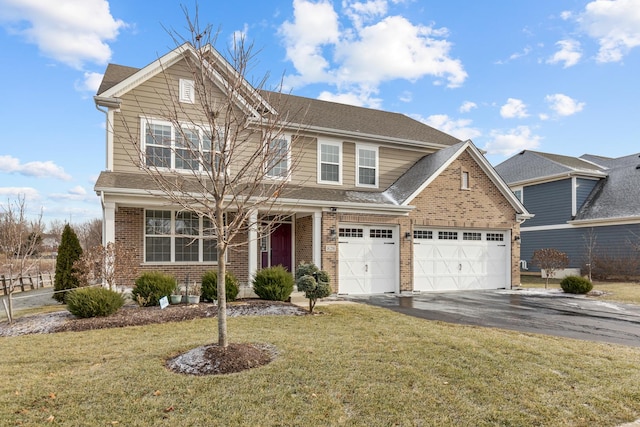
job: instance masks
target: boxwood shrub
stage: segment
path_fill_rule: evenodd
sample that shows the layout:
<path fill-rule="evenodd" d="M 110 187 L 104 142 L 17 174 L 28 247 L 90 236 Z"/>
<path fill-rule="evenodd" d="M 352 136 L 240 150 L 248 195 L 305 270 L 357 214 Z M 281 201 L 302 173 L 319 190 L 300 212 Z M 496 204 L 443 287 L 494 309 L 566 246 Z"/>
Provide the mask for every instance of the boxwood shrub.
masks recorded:
<path fill-rule="evenodd" d="M 69 292 L 66 297 L 67 310 L 78 317 L 84 318 L 95 317 L 103 317 L 108 316 L 116 312 L 123 306 L 125 301 L 123 295 L 117 292 L 105 288 L 97 287 L 85 287 Z"/>
<path fill-rule="evenodd" d="M 293 291 L 294 283 L 294 279 L 291 273 L 287 271 L 284 267 L 279 265 L 274 267 L 265 268 L 256 272 L 253 281 L 253 285 L 254 291 L 261 299 L 279 301 L 286 301 L 290 296 Z"/>
<path fill-rule="evenodd" d="M 202 282 L 202 292 L 201 296 L 204 301 L 217 301 L 217 271 L 213 270 L 204 273 L 201 280 Z M 226 301 L 235 301 L 239 292 L 238 280 L 231 272 L 227 271 L 225 274 L 225 289 Z"/>
<path fill-rule="evenodd" d="M 560 285 L 562 289 L 565 293 L 580 294 L 585 294 L 589 292 L 593 289 L 593 284 L 588 279 L 578 276 L 567 276 L 561 280 Z"/>
<path fill-rule="evenodd" d="M 135 280 L 135 285 L 132 291 L 132 299 L 141 306 L 154 306 L 159 304 L 159 301 L 162 297 L 171 295 L 176 287 L 176 279 L 171 275 L 159 272 L 144 272 Z"/>

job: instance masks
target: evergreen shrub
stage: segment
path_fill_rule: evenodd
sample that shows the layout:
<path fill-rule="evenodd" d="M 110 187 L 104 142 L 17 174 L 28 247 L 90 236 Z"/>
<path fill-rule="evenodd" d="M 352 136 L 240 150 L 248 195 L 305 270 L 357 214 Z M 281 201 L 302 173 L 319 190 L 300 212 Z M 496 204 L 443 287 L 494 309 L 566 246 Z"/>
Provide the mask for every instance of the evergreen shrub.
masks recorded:
<path fill-rule="evenodd" d="M 290 296 L 293 291 L 294 283 L 294 277 L 283 266 L 279 265 L 274 267 L 266 268 L 258 271 L 255 275 L 253 281 L 253 290 L 262 300 L 286 301 Z"/>
<path fill-rule="evenodd" d="M 567 276 L 561 280 L 560 285 L 562 289 L 565 293 L 580 294 L 585 294 L 589 292 L 593 289 L 593 284 L 588 279 L 578 276 Z"/>
<path fill-rule="evenodd" d="M 67 293 L 66 302 L 68 311 L 78 317 L 84 318 L 95 317 L 101 317 L 108 316 L 116 312 L 123 306 L 125 301 L 123 296 L 119 293 L 105 288 L 97 287 L 85 287 Z"/>
<path fill-rule="evenodd" d="M 201 296 L 204 301 L 217 301 L 218 297 L 217 292 L 217 279 L 218 275 L 217 271 L 214 270 L 205 272 L 201 279 L 202 283 L 202 294 Z M 227 271 L 225 274 L 225 289 L 226 301 L 235 301 L 239 292 L 238 280 L 231 272 Z"/>
<path fill-rule="evenodd" d="M 135 285 L 132 291 L 132 299 L 141 306 L 154 306 L 159 304 L 159 301 L 162 297 L 171 295 L 175 289 L 177 284 L 176 279 L 171 275 L 160 272 L 144 272 L 135 280 Z"/>

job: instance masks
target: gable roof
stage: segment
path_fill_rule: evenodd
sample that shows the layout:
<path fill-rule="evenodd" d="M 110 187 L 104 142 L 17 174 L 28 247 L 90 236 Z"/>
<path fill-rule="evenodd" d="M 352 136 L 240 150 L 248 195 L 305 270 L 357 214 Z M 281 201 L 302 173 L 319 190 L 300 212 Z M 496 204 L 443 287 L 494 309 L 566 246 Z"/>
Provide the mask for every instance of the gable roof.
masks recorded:
<path fill-rule="evenodd" d="M 598 182 L 577 212 L 575 217 L 570 223 L 582 223 L 630 220 L 636 222 L 640 220 L 640 153 L 616 158 L 585 154 L 579 158 L 525 150 L 497 165 L 495 169 L 509 185 L 531 184 L 571 176 L 600 178 Z"/>
<path fill-rule="evenodd" d="M 640 153 L 613 159 L 607 159 L 607 178 L 600 181 L 593 190 L 583 205 L 577 213 L 573 222 L 586 222 L 610 220 L 634 219 L 640 222 Z"/>
<path fill-rule="evenodd" d="M 263 104 L 261 108 L 250 108 L 255 116 L 259 116 L 258 110 L 276 111 L 281 117 L 282 122 L 291 127 L 309 132 L 335 134 L 357 138 L 365 138 L 371 141 L 388 141 L 437 149 L 459 143 L 460 140 L 403 114 L 308 98 L 277 92 L 262 90 L 256 91 L 245 81 L 243 95 L 238 97 L 239 104 L 250 105 Z M 195 50 L 192 45 L 186 43 L 141 69 L 115 64 L 108 65 L 95 99 L 97 104 L 113 107 L 119 102 L 116 98 L 161 72 L 187 55 L 195 55 Z M 229 63 L 212 47 L 208 45 L 211 67 L 210 74 L 218 80 L 218 86 L 224 90 L 224 74 L 231 73 Z M 255 102 L 246 102 L 242 97 L 253 97 Z"/>
<path fill-rule="evenodd" d="M 402 205 L 408 205 L 455 160 L 464 152 L 468 152 L 511 205 L 522 218 L 532 217 L 502 179 L 496 172 L 479 150 L 471 141 L 466 140 L 423 157 L 410 168 L 384 192 L 389 198 Z"/>
<path fill-rule="evenodd" d="M 590 176 L 602 178 L 606 176 L 604 168 L 588 160 L 574 157 L 539 152 L 528 150 L 524 150 L 501 163 L 494 168 L 509 185 L 531 181 L 546 180 L 561 176 L 576 175 Z"/>

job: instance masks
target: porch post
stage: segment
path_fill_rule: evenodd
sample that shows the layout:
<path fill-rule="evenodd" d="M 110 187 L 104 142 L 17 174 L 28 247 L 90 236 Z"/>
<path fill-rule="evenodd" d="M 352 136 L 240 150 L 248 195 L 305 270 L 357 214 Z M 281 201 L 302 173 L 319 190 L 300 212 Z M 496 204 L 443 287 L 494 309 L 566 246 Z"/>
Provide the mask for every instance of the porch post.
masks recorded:
<path fill-rule="evenodd" d="M 111 202 L 105 202 L 103 205 L 103 246 L 105 246 L 109 243 L 115 243 L 115 203 Z"/>
<path fill-rule="evenodd" d="M 313 232 L 312 243 L 313 253 L 312 251 L 313 263 L 320 269 L 322 269 L 322 255 L 321 257 L 322 249 L 322 212 L 313 212 L 313 226 L 312 228 Z"/>
<path fill-rule="evenodd" d="M 257 270 L 258 266 L 258 226 L 257 222 L 258 218 L 256 210 L 250 214 L 249 220 L 248 241 L 248 284 L 251 283 L 251 278 Z"/>

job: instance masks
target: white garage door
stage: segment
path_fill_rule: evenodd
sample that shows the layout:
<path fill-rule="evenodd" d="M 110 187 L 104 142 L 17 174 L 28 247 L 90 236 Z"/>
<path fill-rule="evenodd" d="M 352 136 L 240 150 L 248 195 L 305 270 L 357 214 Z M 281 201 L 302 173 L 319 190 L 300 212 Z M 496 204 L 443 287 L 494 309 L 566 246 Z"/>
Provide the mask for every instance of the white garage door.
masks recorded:
<path fill-rule="evenodd" d="M 414 291 L 437 291 L 487 289 L 496 289 L 508 287 L 510 275 L 509 231 L 460 230 L 415 229 L 414 234 Z"/>
<path fill-rule="evenodd" d="M 340 225 L 338 232 L 339 252 L 339 293 L 348 294 L 366 294 L 390 292 L 396 292 L 398 288 L 398 251 L 397 228 L 386 226 Z"/>

